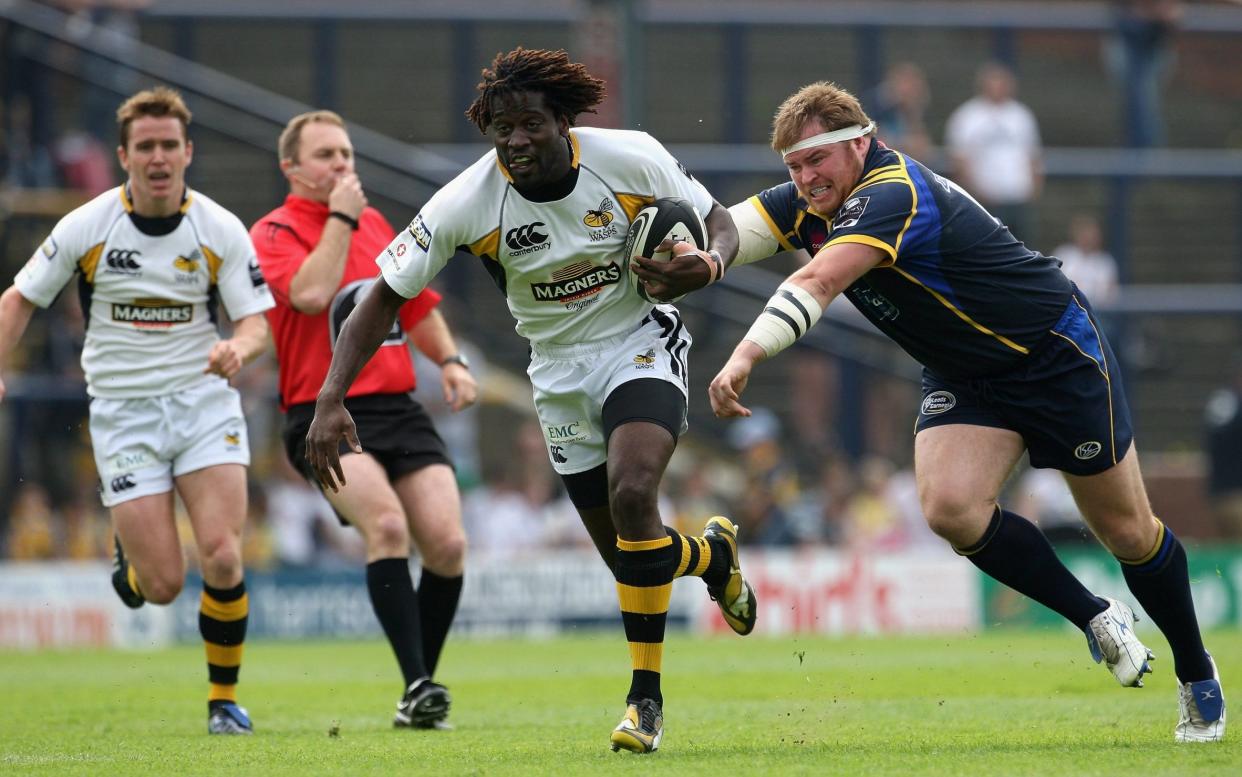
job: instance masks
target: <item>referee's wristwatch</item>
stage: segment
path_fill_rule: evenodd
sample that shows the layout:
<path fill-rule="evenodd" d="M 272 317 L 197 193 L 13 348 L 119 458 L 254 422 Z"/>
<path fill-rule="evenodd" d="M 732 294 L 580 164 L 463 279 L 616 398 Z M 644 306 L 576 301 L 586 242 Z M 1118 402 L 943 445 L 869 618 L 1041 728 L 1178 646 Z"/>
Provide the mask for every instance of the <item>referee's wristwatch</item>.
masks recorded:
<path fill-rule="evenodd" d="M 457 364 L 468 370 L 471 368 L 468 360 L 464 354 L 458 353 L 447 357 L 439 363 L 442 368 L 450 364 Z"/>

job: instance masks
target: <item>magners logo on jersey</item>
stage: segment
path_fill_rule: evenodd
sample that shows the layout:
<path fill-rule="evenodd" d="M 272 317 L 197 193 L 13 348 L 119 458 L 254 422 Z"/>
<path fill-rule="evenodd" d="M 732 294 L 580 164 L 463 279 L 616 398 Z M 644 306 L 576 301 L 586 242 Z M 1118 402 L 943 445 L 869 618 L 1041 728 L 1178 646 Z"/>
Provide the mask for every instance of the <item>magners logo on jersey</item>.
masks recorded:
<path fill-rule="evenodd" d="M 188 323 L 193 319 L 193 305 L 161 299 L 140 299 L 130 303 L 112 303 L 112 320 L 118 322 L 131 323 L 140 328 L 167 328 L 175 324 Z"/>
<path fill-rule="evenodd" d="M 569 265 L 553 273 L 551 283 L 531 283 L 532 295 L 536 301 L 565 303 L 599 293 L 607 286 L 618 283 L 621 277 L 621 269 L 615 261 L 603 267 L 594 265 L 589 262 L 580 262 Z"/>

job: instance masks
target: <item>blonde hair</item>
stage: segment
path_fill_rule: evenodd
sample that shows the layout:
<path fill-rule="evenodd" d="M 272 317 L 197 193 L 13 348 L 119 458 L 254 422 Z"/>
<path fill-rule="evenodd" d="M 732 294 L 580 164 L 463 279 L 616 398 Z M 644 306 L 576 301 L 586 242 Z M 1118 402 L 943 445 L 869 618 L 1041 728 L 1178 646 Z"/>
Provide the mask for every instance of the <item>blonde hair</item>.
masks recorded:
<path fill-rule="evenodd" d="M 278 145 L 278 157 L 281 161 L 286 160 L 296 161 L 300 149 L 302 130 L 309 123 L 326 123 L 346 129 L 345 122 L 341 116 L 335 112 L 328 110 L 315 110 L 295 116 L 288 123 L 279 136 Z"/>
<path fill-rule="evenodd" d="M 792 146 L 800 140 L 806 124 L 810 121 L 817 120 L 827 132 L 855 125 L 868 126 L 871 122 L 855 95 L 834 83 L 821 81 L 803 87 L 784 101 L 774 115 L 771 142 L 772 149 L 779 151 Z M 874 128 L 870 134 L 876 134 Z"/>
<path fill-rule="evenodd" d="M 141 91 L 128 98 L 117 110 L 116 114 L 121 147 L 127 147 L 131 125 L 136 119 L 148 116 L 160 118 L 170 116 L 179 119 L 183 129 L 183 139 L 188 138 L 188 126 L 191 121 L 192 115 L 178 92 L 168 87 L 161 86 Z"/>

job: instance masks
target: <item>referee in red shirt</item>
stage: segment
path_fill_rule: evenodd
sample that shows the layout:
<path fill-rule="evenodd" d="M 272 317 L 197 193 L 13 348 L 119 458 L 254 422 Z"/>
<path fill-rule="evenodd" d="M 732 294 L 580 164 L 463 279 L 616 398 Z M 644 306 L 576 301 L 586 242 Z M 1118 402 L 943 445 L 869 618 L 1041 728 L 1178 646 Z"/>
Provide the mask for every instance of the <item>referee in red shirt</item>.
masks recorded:
<path fill-rule="evenodd" d="M 446 400 L 456 412 L 474 403 L 478 387 L 436 306 L 441 296 L 429 289 L 406 303 L 384 343 L 354 381 L 345 403 L 356 423 L 356 438 L 343 445 L 341 462 L 348 485 L 325 495 L 340 517 L 363 533 L 367 549 L 367 582 L 372 604 L 404 675 L 405 692 L 393 721 L 398 727 L 445 728 L 450 699 L 446 687 L 431 680 L 460 597 L 466 540 L 462 526 L 460 500 L 452 464 L 429 416 L 411 395 L 417 382 L 406 338 L 442 368 L 441 381 Z M 315 111 L 292 118 L 278 139 L 279 164 L 291 187 L 284 204 L 259 220 L 250 231 L 264 275 L 278 304 L 268 313 L 279 362 L 280 404 L 286 415 L 283 438 L 290 461 L 314 483 L 305 461 L 305 436 L 314 414 L 314 402 L 329 368 L 336 339 L 349 313 L 379 273 L 374 259 L 396 235 L 379 211 L 369 206 L 354 167 L 353 149 L 342 118 L 332 111 Z M 417 594 L 409 571 L 410 539 L 416 544 L 423 566 Z"/>

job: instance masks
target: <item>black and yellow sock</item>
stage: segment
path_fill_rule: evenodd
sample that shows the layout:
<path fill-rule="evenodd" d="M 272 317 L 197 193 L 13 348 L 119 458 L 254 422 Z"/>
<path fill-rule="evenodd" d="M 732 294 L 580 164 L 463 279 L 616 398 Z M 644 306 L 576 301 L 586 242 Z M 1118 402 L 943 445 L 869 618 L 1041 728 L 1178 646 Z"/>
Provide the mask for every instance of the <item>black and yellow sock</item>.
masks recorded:
<path fill-rule="evenodd" d="M 463 576 L 447 577 L 438 575 L 423 567 L 417 592 L 421 625 L 424 662 L 429 676 L 434 676 L 442 649 L 452 624 L 459 601 L 463 583 Z"/>
<path fill-rule="evenodd" d="M 673 539 L 667 536 L 661 539 L 632 542 L 617 538 L 616 582 L 624 628 L 629 645 L 633 670 L 631 687 L 626 699 L 629 704 L 647 697 L 663 704 L 660 688 L 660 675 L 665 628 L 677 558 L 673 552 Z"/>
<path fill-rule="evenodd" d="M 205 644 L 210 686 L 209 695 L 209 708 L 228 702 L 236 703 L 236 691 L 248 620 L 248 599 L 244 580 L 231 589 L 216 589 L 204 583 L 201 599 L 199 622 L 200 632 Z"/>
<path fill-rule="evenodd" d="M 1174 659 L 1175 673 L 1181 682 L 1191 682 L 1213 678 L 1213 668 L 1207 657 L 1200 633 L 1191 592 L 1186 552 L 1174 533 L 1161 523 L 1159 535 L 1153 548 L 1144 558 L 1133 560 L 1120 559 L 1123 575 L 1130 589 L 1147 614 L 1167 638 Z"/>
<path fill-rule="evenodd" d="M 726 584 L 730 569 L 731 555 L 724 539 L 682 535 L 670 527 L 665 526 L 666 531 L 672 542 L 676 563 L 674 578 L 686 576 L 701 577 L 708 586 L 718 586 Z"/>

